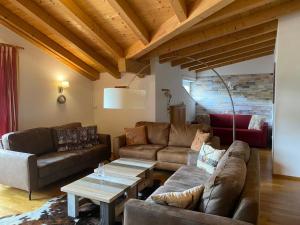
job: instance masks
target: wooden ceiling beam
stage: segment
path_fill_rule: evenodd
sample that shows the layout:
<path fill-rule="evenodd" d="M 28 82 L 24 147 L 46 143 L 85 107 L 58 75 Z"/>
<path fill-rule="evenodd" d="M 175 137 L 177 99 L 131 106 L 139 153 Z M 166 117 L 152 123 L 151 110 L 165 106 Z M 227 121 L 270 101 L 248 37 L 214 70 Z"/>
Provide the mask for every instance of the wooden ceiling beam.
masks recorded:
<path fill-rule="evenodd" d="M 194 5 L 187 19 L 180 23 L 178 21 L 177 16 L 173 16 L 159 27 L 159 28 L 154 34 L 149 44 L 145 45 L 141 42 L 138 42 L 129 47 L 126 51 L 126 58 L 136 59 L 141 57 L 149 52 L 178 35 L 184 31 L 190 28 L 194 25 L 198 23 L 214 13 L 218 11 L 234 1 L 235 0 L 197 0 Z"/>
<path fill-rule="evenodd" d="M 225 62 L 230 61 L 244 57 L 245 57 L 262 53 L 267 52 L 274 51 L 275 46 L 270 46 L 268 47 L 267 47 L 251 51 L 247 52 L 241 52 L 240 54 L 236 54 L 226 57 L 220 58 L 216 58 L 210 61 L 205 60 L 201 60 L 206 63 L 205 64 L 194 66 L 189 68 L 189 71 L 202 69 L 202 68 L 206 67 L 206 64 L 211 65 L 219 64 Z"/>
<path fill-rule="evenodd" d="M 239 31 L 256 26 L 260 24 L 268 22 L 276 19 L 279 17 L 295 11 L 300 10 L 300 0 L 289 0 L 276 5 L 271 7 L 265 8 L 250 14 L 216 25 L 210 27 L 205 29 L 193 30 L 186 33 L 162 45 L 151 53 L 151 56 L 155 56 L 178 50 L 187 47 L 200 43 L 201 43 Z"/>
<path fill-rule="evenodd" d="M 0 4 L 0 10 L 1 12 L 0 16 L 2 24 L 12 30 L 39 47 L 45 50 L 52 55 L 53 55 L 61 61 L 75 70 L 86 77 L 91 80 L 95 80 L 99 79 L 99 72 L 95 69 L 84 62 L 76 56 L 61 46 L 51 39 L 46 35 L 41 32 L 34 27 L 25 22 L 25 21 Z"/>
<path fill-rule="evenodd" d="M 134 73 L 139 77 L 143 77 L 150 74 L 151 72 L 150 62 L 144 63 L 139 62 L 135 60 L 132 60 L 123 58 L 118 61 L 118 67 L 120 72 L 123 73 Z"/>
<path fill-rule="evenodd" d="M 60 23 L 53 17 L 51 16 L 44 10 L 33 1 L 29 0 L 17 0 L 13 2 L 21 9 L 21 10 L 30 15 L 34 18 L 41 22 L 58 35 L 63 39 L 67 41 L 75 48 L 91 60 L 99 67 L 112 75 L 117 78 L 120 78 L 120 74 L 117 67 L 101 55 L 99 54 L 92 48 L 74 34 L 64 26 Z"/>
<path fill-rule="evenodd" d="M 203 54 L 203 55 L 195 57 L 191 56 L 191 58 L 197 59 L 196 60 L 188 63 L 185 63 L 181 65 L 181 69 L 184 69 L 192 66 L 199 65 L 199 62 L 195 61 L 198 60 L 204 60 L 211 61 L 215 59 L 216 58 L 221 58 L 233 55 L 238 54 L 242 52 L 247 52 L 270 46 L 274 46 L 275 44 L 275 37 L 271 40 L 270 40 L 263 42 L 257 43 L 253 42 L 251 45 L 245 46 L 240 45 L 238 48 L 228 48 L 228 50 L 226 51 L 216 51 L 219 53 L 215 54 L 207 55 Z"/>
<path fill-rule="evenodd" d="M 201 43 L 185 48 L 169 53 L 161 55 L 159 60 L 171 60 L 175 58 L 178 58 L 195 54 L 213 49 L 224 46 L 244 40 L 273 32 L 276 32 L 278 24 L 277 20 L 275 20 L 270 22 L 259 25 L 252 28 L 247 29 L 240 31 L 211 40 Z"/>
<path fill-rule="evenodd" d="M 149 34 L 146 28 L 133 10 L 126 1 L 122 0 L 108 0 L 108 2 L 111 6 L 119 15 L 131 29 L 133 32 L 141 42 L 145 45 L 149 43 Z"/>
<path fill-rule="evenodd" d="M 181 22 L 182 22 L 187 19 L 187 10 L 185 0 L 169 0 L 170 3 L 176 16 L 180 23 Z"/>
<path fill-rule="evenodd" d="M 110 37 L 108 35 L 98 24 L 77 5 L 74 1 L 66 0 L 59 0 L 59 4 L 60 3 L 57 7 L 59 7 L 60 11 L 67 14 L 71 16 L 71 17 L 74 21 L 83 27 L 86 27 L 95 40 L 97 40 L 106 52 L 108 52 L 114 56 L 116 58 L 120 58 L 124 56 L 124 52 L 122 48 Z"/>
<path fill-rule="evenodd" d="M 214 14 L 210 16 L 203 21 L 194 26 L 193 29 L 212 25 L 221 21 L 229 18 L 249 11 L 257 8 L 262 7 L 270 3 L 273 3 L 277 0 L 238 0 L 225 7 L 221 10 Z"/>
<path fill-rule="evenodd" d="M 238 58 L 234 60 L 229 61 L 218 64 L 210 65 L 207 67 L 200 69 L 199 69 L 194 72 L 199 73 L 205 71 L 206 71 L 213 68 L 217 68 L 238 63 L 249 60 L 254 59 L 265 56 L 274 54 L 274 52 L 272 51 L 268 52 L 260 53 L 259 54 L 247 56 L 247 57 Z"/>
<path fill-rule="evenodd" d="M 276 39 L 276 35 L 277 33 L 278 32 L 274 31 L 269 33 L 260 35 L 255 37 L 251 37 L 247 39 L 232 43 L 216 48 L 215 48 L 205 51 L 195 54 L 193 54 L 189 56 L 185 56 L 181 58 L 171 61 L 171 65 L 174 66 L 180 65 L 192 61 L 192 59 L 185 58 L 185 57 L 198 58 L 203 58 L 220 54 L 230 51 L 250 46 Z"/>

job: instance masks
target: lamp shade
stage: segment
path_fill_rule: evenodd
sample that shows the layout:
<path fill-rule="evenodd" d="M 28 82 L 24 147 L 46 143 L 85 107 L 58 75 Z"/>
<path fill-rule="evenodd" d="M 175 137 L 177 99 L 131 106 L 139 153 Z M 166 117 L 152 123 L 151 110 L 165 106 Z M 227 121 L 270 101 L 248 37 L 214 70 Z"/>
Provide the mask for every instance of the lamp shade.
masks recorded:
<path fill-rule="evenodd" d="M 144 109 L 145 107 L 146 90 L 141 90 L 126 88 L 105 88 L 104 91 L 104 102 L 103 107 L 106 109 Z"/>
<path fill-rule="evenodd" d="M 70 84 L 69 86 L 69 81 L 61 81 L 60 87 L 61 86 L 63 88 L 69 88 Z"/>

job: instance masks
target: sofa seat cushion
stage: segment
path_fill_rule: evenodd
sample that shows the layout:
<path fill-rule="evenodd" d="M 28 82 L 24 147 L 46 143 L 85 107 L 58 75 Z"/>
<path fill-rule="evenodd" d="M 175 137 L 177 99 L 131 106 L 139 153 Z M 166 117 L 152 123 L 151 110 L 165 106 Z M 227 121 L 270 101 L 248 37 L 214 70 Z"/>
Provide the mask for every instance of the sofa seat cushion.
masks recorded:
<path fill-rule="evenodd" d="M 161 145 L 157 145 L 147 144 L 149 145 L 145 145 L 127 146 L 123 147 L 119 149 L 119 153 L 120 157 L 133 158 L 151 160 L 156 160 L 156 157 L 157 153 L 159 150 L 164 148 L 166 146 Z"/>
<path fill-rule="evenodd" d="M 187 164 L 188 152 L 192 149 L 188 148 L 182 147 L 169 146 L 161 150 L 157 153 L 157 160 L 161 162 L 166 162 L 183 164 L 185 165 Z"/>
<path fill-rule="evenodd" d="M 56 173 L 64 173 L 64 169 L 69 168 L 74 166 L 78 163 L 80 158 L 79 155 L 73 152 L 55 152 L 51 153 L 45 154 L 37 158 L 37 164 L 39 173 L 39 177 L 43 178 L 44 177 L 52 175 Z"/>
<path fill-rule="evenodd" d="M 210 177 L 211 175 L 204 170 L 193 166 L 183 166 L 175 172 L 165 183 L 165 186 L 174 186 L 179 188 L 180 189 L 187 189 L 203 184 L 205 184 Z"/>
<path fill-rule="evenodd" d="M 80 162 L 85 163 L 89 162 L 91 163 L 94 161 L 98 161 L 98 163 L 101 159 L 106 158 L 103 156 L 107 156 L 105 157 L 108 158 L 110 153 L 110 149 L 106 146 L 108 145 L 101 144 L 99 144 L 87 149 L 74 150 L 70 151 L 67 152 L 73 153 L 79 156 L 80 158 Z"/>

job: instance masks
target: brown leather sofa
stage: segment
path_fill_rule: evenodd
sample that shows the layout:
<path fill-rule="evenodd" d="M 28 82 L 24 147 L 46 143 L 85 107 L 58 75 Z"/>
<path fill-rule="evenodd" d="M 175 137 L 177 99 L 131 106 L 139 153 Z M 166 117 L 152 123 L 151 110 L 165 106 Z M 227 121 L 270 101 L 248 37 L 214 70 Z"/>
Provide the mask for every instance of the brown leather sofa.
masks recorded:
<path fill-rule="evenodd" d="M 164 225 L 168 224 L 177 225 L 244 225 L 257 224 L 259 212 L 259 198 L 260 178 L 259 155 L 257 151 L 250 149 L 248 144 L 240 141 L 236 141 L 230 147 L 219 162 L 216 171 L 212 174 L 208 174 L 203 170 L 194 166 L 198 155 L 195 152 L 190 155 L 188 165 L 182 167 L 178 170 L 160 187 L 152 194 L 158 194 L 173 191 L 181 191 L 203 184 L 205 185 L 205 189 L 196 210 L 187 210 L 154 203 L 150 196 L 146 201 L 136 200 L 130 200 L 125 204 L 124 219 L 124 225 Z"/>
<path fill-rule="evenodd" d="M 29 198 L 31 198 L 31 192 L 56 181 L 79 172 L 88 168 L 95 168 L 99 162 L 110 158 L 111 154 L 111 144 L 110 135 L 100 134 L 100 144 L 88 149 L 76 150 L 61 152 L 57 151 L 56 129 L 61 128 L 71 128 L 80 127 L 82 123 L 71 123 L 59 127 L 45 128 L 36 128 L 23 131 L 9 133 L 2 136 L 2 141 L 4 149 L 0 151 L 0 183 L 9 186 L 21 189 L 29 192 Z"/>
<path fill-rule="evenodd" d="M 136 126 L 147 126 L 147 136 L 148 144 L 144 145 L 126 146 L 126 139 L 125 134 L 114 138 L 113 145 L 113 153 L 115 158 L 124 157 L 158 161 L 157 162 L 156 168 L 175 171 L 183 165 L 187 165 L 188 154 L 191 150 L 190 147 L 194 139 L 197 129 L 199 129 L 205 132 L 211 132 L 211 127 L 203 124 L 187 124 L 184 126 L 176 126 L 168 123 L 150 122 L 143 122 L 145 121 L 136 123 Z M 208 143 L 216 148 L 220 148 L 220 141 L 218 137 L 212 137 Z"/>

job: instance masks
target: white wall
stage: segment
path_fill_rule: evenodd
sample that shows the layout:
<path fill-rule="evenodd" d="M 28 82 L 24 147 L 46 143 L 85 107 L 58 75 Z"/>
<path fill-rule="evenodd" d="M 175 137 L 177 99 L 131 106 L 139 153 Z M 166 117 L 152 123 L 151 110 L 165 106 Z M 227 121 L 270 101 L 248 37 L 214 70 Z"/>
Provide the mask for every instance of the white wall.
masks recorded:
<path fill-rule="evenodd" d="M 160 64 L 158 58 L 151 59 L 151 69 L 153 74 L 155 74 L 156 84 L 156 121 L 163 122 L 170 122 L 169 115 L 167 109 L 167 105 L 168 99 L 164 95 L 161 89 L 170 89 L 172 96 L 171 105 L 179 104 L 183 102 L 186 106 L 186 116 L 187 121 L 193 121 L 195 118 L 195 113 L 196 111 L 195 106 L 195 102 L 185 90 L 182 86 L 182 77 L 195 77 L 195 73 L 191 72 L 187 70 L 181 70 L 179 66 L 173 67 L 168 63 Z"/>
<path fill-rule="evenodd" d="M 163 94 L 161 90 L 163 88 L 170 89 L 173 96 L 171 104 L 177 104 L 183 102 L 186 104 L 187 110 L 187 120 L 194 120 L 195 116 L 195 103 L 182 86 L 182 76 L 189 76 L 196 75 L 186 71 L 179 70 L 179 67 L 172 67 L 167 64 L 159 64 L 158 59 L 157 58 L 151 61 L 151 69 L 152 75 L 146 77 L 142 79 L 136 77 L 129 87 L 133 88 L 146 90 L 147 95 L 146 100 L 146 105 L 145 109 L 103 109 L 103 89 L 110 87 L 128 85 L 134 76 L 134 74 L 126 74 L 119 80 L 114 78 L 106 73 L 102 73 L 99 81 L 94 82 L 93 86 L 94 92 L 94 120 L 101 132 L 111 134 L 112 137 L 123 134 L 125 127 L 133 127 L 136 122 L 144 120 L 147 121 L 158 121 L 169 122 L 169 116 L 167 110 L 167 99 Z"/>
<path fill-rule="evenodd" d="M 129 127 L 134 127 L 135 123 L 142 120 L 151 121 L 155 121 L 155 75 L 147 76 L 142 79 L 136 77 L 130 86 L 130 88 L 137 89 L 141 89 L 146 90 L 146 105 L 145 109 L 103 109 L 103 92 L 104 88 L 112 87 L 117 86 L 128 85 L 135 74 L 127 74 L 119 80 L 114 78 L 110 75 L 106 73 L 102 73 L 99 81 L 94 82 L 93 86 L 94 92 L 94 120 L 98 127 L 101 132 L 111 134 L 112 137 L 120 135 L 124 133 L 124 128 Z"/>
<path fill-rule="evenodd" d="M 52 56 L 49 55 L 15 33 L 0 25 L 0 42 L 22 46 L 25 50 L 20 50 L 19 59 L 19 127 L 21 130 L 34 127 L 43 126 L 51 126 L 74 121 L 80 121 L 84 124 L 93 124 L 92 93 L 92 82 L 75 72 Z M 70 88 L 66 89 L 64 94 L 67 96 L 67 103 L 64 105 L 60 105 L 55 102 L 58 95 L 58 79 L 67 79 L 70 83 Z"/>
<path fill-rule="evenodd" d="M 300 144 L 299 140 L 300 134 L 300 107 L 299 103 L 300 95 L 300 90 L 299 86 L 300 82 L 300 31 L 299 27 L 300 21 L 300 12 L 280 18 L 279 20 L 277 36 L 276 62 L 275 95 L 274 127 L 273 154 L 273 172 L 277 174 L 300 177 L 300 150 Z"/>
<path fill-rule="evenodd" d="M 216 68 L 217 72 L 221 74 L 222 75 L 238 75 L 247 74 L 245 75 L 254 74 L 264 74 L 273 73 L 274 71 L 274 55 L 270 55 L 268 56 L 260 57 L 255 59 L 249 60 L 243 62 L 237 63 L 222 67 Z M 200 73 L 198 73 L 198 76 L 205 75 L 214 75 L 213 72 L 209 71 L 204 71 Z"/>

